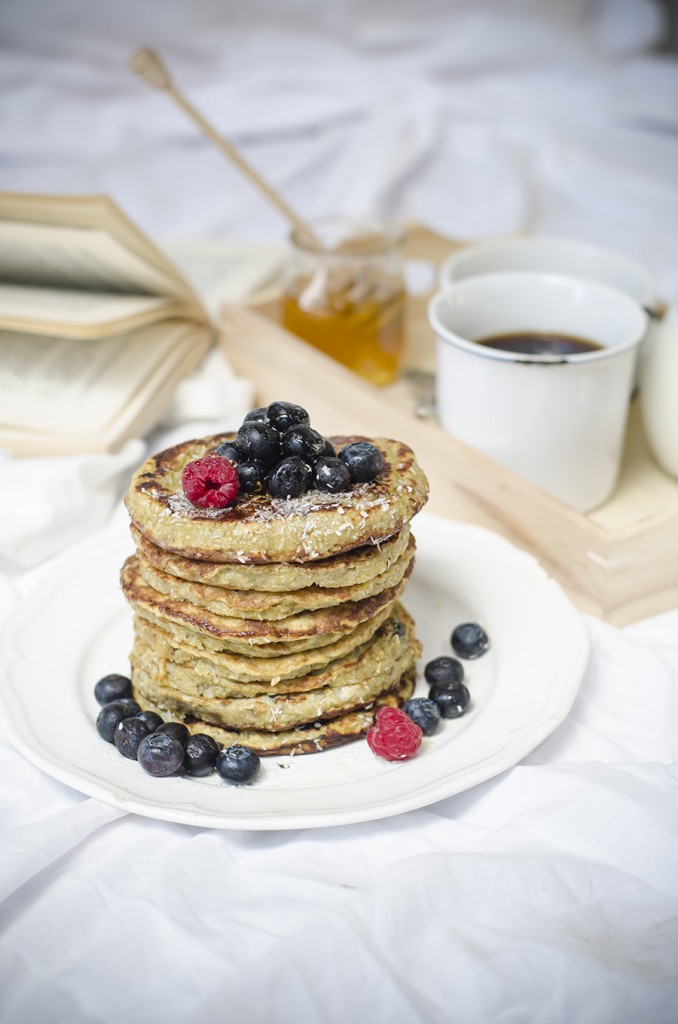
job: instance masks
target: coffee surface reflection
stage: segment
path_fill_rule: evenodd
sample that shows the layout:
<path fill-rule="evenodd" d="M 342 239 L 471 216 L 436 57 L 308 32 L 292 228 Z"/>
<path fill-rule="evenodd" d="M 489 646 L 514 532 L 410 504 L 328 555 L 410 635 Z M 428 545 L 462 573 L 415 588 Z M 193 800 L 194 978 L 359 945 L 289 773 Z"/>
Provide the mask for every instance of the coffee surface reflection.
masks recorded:
<path fill-rule="evenodd" d="M 476 343 L 484 346 L 498 349 L 509 352 L 539 356 L 562 356 L 583 354 L 603 349 L 602 345 L 589 339 L 570 335 L 554 333 L 530 332 L 526 331 L 489 336 L 477 339 Z"/>

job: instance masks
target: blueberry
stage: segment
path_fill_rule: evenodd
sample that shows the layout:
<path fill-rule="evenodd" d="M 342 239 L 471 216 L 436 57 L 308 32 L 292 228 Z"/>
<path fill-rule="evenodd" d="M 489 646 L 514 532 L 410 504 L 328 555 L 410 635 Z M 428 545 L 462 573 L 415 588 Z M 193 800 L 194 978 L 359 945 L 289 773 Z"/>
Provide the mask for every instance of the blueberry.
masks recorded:
<path fill-rule="evenodd" d="M 147 710 L 142 710 L 135 716 L 146 723 L 150 732 L 154 732 L 157 728 L 163 724 L 163 720 L 161 716 L 155 712 Z"/>
<path fill-rule="evenodd" d="M 156 732 L 142 738 L 137 751 L 137 759 L 142 768 L 149 774 L 158 777 L 165 777 L 176 773 L 182 767 L 185 753 L 182 743 L 176 738 L 167 733 Z"/>
<path fill-rule="evenodd" d="M 164 723 L 157 728 L 156 733 L 165 734 L 169 735 L 178 740 L 182 744 L 187 740 L 189 733 L 187 726 L 182 723 L 174 721 Z"/>
<path fill-rule="evenodd" d="M 101 678 L 96 684 L 94 688 L 94 693 L 96 701 L 102 706 L 109 703 L 126 697 L 130 697 L 132 692 L 131 681 L 129 677 L 119 674 L 110 674 Z"/>
<path fill-rule="evenodd" d="M 475 659 L 486 653 L 490 646 L 490 641 L 484 629 L 476 623 L 464 623 L 456 627 L 451 635 L 451 645 L 458 656 L 467 659 Z"/>
<path fill-rule="evenodd" d="M 338 493 L 349 489 L 351 482 L 350 474 L 348 468 L 344 462 L 338 458 L 322 456 L 316 463 L 314 469 L 314 483 L 317 490 L 333 493 Z"/>
<path fill-rule="evenodd" d="M 113 743 L 115 730 L 119 723 L 132 716 L 129 709 L 125 704 L 118 702 L 111 702 L 102 707 L 96 719 L 96 727 L 97 731 L 102 738 L 108 742 Z"/>
<path fill-rule="evenodd" d="M 442 656 L 431 660 L 426 665 L 424 671 L 425 680 L 432 685 L 445 687 L 454 684 L 462 683 L 464 679 L 464 667 L 457 659 L 450 657 Z"/>
<path fill-rule="evenodd" d="M 279 498 L 297 497 L 307 490 L 310 474 L 309 466 L 300 458 L 294 457 L 288 457 L 279 462 L 270 475 L 268 481 L 268 489 L 271 496 Z"/>
<path fill-rule="evenodd" d="M 260 767 L 260 757 L 248 747 L 237 744 L 222 749 L 216 758 L 216 769 L 223 780 L 236 784 L 245 784 L 253 781 L 258 774 Z"/>
<path fill-rule="evenodd" d="M 242 458 L 242 456 L 240 452 L 233 442 L 227 441 L 218 446 L 216 450 L 216 455 L 225 458 L 236 466 Z"/>
<path fill-rule="evenodd" d="M 126 697 L 124 698 L 120 698 L 117 702 L 128 708 L 128 716 L 132 717 L 136 716 L 141 712 L 141 708 L 137 701 L 132 697 Z"/>
<path fill-rule="evenodd" d="M 403 706 L 403 711 L 421 728 L 422 732 L 426 737 L 436 732 L 441 718 L 441 712 L 438 706 L 433 700 L 426 698 L 415 698 L 407 701 Z"/>
<path fill-rule="evenodd" d="M 322 457 L 336 457 L 336 451 L 333 444 L 326 437 L 324 441 L 324 446 L 323 450 L 321 454 Z"/>
<path fill-rule="evenodd" d="M 263 422 L 247 422 L 242 425 L 238 431 L 236 445 L 238 449 L 242 454 L 242 461 L 251 462 L 258 462 L 268 467 L 274 464 L 280 457 L 280 434 L 268 424 Z"/>
<path fill-rule="evenodd" d="M 267 472 L 266 468 L 260 463 L 251 461 L 253 462 L 243 462 L 237 465 L 236 469 L 239 480 L 240 489 L 240 493 L 245 494 L 249 494 L 260 493 L 264 488 Z"/>
<path fill-rule="evenodd" d="M 114 731 L 114 743 L 119 752 L 129 759 L 136 760 L 138 748 L 142 739 L 150 734 L 151 730 L 146 722 L 136 716 L 119 722 Z"/>
<path fill-rule="evenodd" d="M 188 774 L 195 776 L 206 776 L 214 771 L 217 756 L 221 748 L 213 738 L 206 734 L 195 733 L 190 736 L 184 745 L 185 755 L 183 764 Z"/>
<path fill-rule="evenodd" d="M 274 428 L 278 430 L 282 435 L 289 427 L 309 423 L 309 413 L 302 407 L 288 402 L 280 401 L 272 403 L 268 406 L 266 411 L 268 420 Z"/>
<path fill-rule="evenodd" d="M 267 407 L 258 407 L 248 412 L 244 419 L 243 423 L 254 422 L 268 422 Z"/>
<path fill-rule="evenodd" d="M 346 463 L 353 483 L 365 482 L 373 480 L 383 467 L 383 458 L 378 448 L 369 442 L 352 442 L 345 446 L 339 453 L 339 458 Z"/>
<path fill-rule="evenodd" d="M 307 424 L 301 424 L 289 428 L 282 436 L 281 444 L 282 454 L 286 456 L 295 456 L 309 463 L 313 463 L 322 455 L 325 445 L 325 440 L 323 436 Z"/>
<path fill-rule="evenodd" d="M 467 688 L 462 682 L 446 689 L 438 691 L 433 698 L 444 718 L 457 718 L 464 714 L 468 707 L 470 702 L 470 695 Z"/>

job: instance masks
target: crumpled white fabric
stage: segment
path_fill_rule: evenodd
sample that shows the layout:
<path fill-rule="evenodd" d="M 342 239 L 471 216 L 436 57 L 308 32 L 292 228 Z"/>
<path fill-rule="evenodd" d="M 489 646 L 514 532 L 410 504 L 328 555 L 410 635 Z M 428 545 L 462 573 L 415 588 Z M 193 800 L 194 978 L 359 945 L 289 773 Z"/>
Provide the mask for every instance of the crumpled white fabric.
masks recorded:
<path fill-rule="evenodd" d="M 179 383 L 168 407 L 165 411 L 156 429 L 160 431 L 179 428 L 185 438 L 189 423 L 192 430 L 201 429 L 201 423 L 206 427 L 205 433 L 237 429 L 246 413 L 252 406 L 254 390 L 252 382 L 234 374 L 218 347 L 213 347 L 206 356 L 197 371 Z"/>
<path fill-rule="evenodd" d="M 613 1024 L 639 1019 L 670 1024 L 678 995 L 678 803 L 675 798 L 678 776 L 678 611 L 623 630 L 586 618 L 594 652 L 574 707 L 564 724 L 519 765 L 496 778 L 427 808 L 374 823 L 304 831 L 260 833 L 210 831 L 139 818 L 102 806 L 39 774 L 6 746 L 0 768 L 3 839 L 0 855 L 4 954 L 0 957 L 0 983 L 7 1020 L 110 1022 L 122 1017 L 149 1022 L 160 1007 L 166 1024 L 223 1012 L 262 1024 L 275 1020 L 371 1021 L 518 1022 Z"/>
<path fill-rule="evenodd" d="M 0 505 L 0 555 L 24 567 L 30 567 L 61 551 L 104 526 L 123 494 L 132 471 L 143 461 L 147 445 L 140 438 L 127 441 L 115 454 L 61 456 L 38 458 L 12 458 L 6 453 L 0 453 L 0 486 L 5 499 Z"/>
<path fill-rule="evenodd" d="M 226 7 L 208 1 L 135 4 L 134 0 L 84 6 L 82 0 L 24 0 L 4 13 L 6 44 L 0 78 L 13 102 L 0 105 L 5 157 L 0 163 L 0 187 L 73 191 L 108 190 L 150 234 L 282 239 L 288 226 L 252 185 L 213 148 L 165 95 L 148 89 L 126 67 L 130 54 L 144 42 L 159 48 L 179 86 L 305 218 L 347 211 L 421 220 L 452 237 L 470 238 L 515 231 L 570 234 L 615 247 L 647 262 L 665 299 L 678 295 L 678 238 L 654 226 L 678 220 L 674 130 L 678 75 L 676 63 L 650 51 L 662 32 L 664 9 L 657 0 L 579 0 L 566 4 L 553 0 L 485 0 L 481 3 L 395 0 L 338 0 L 331 4 L 235 0 Z"/>

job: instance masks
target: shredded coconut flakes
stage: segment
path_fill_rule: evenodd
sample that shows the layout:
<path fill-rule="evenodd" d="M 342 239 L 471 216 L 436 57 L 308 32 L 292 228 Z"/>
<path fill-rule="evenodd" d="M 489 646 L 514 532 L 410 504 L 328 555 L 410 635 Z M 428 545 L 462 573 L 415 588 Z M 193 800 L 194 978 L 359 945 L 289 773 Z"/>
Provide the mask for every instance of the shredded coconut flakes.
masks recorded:
<path fill-rule="evenodd" d="M 228 509 L 220 508 L 200 508 L 192 504 L 184 494 L 178 493 L 174 493 L 169 496 L 167 506 L 171 513 L 177 515 L 192 519 L 218 519 L 224 516 Z"/>

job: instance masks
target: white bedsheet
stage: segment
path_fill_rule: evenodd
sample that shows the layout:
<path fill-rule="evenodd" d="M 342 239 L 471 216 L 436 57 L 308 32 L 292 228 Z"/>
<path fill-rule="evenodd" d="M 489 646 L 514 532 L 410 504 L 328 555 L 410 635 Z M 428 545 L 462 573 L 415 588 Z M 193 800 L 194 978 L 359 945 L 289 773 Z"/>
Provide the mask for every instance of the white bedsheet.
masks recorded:
<path fill-rule="evenodd" d="M 501 776 L 433 806 L 376 823 L 277 833 L 211 831 L 137 818 L 88 799 L 37 770 L 14 750 L 0 725 L 0 1015 L 3 1024 L 104 1024 L 240 1019 L 249 1022 L 453 1022 L 609 1024 L 674 1022 L 678 995 L 678 609 L 622 630 L 586 616 L 593 652 L 577 701 L 565 722 L 525 760 Z M 318 0 L 86 3 L 82 0 L 14 0 L 0 10 L 0 189 L 108 191 L 156 239 L 205 237 L 280 242 L 286 226 L 160 95 L 148 92 L 124 66 L 129 53 L 144 42 L 158 47 L 190 96 L 307 217 L 326 212 L 368 212 L 422 220 L 442 232 L 469 238 L 516 230 L 573 235 L 616 247 L 647 262 L 665 300 L 678 300 L 678 60 L 650 51 L 661 30 L 661 8 L 648 0 L 575 0 L 571 3 Z M 0 618 L 39 584 L 53 549 L 74 543 L 58 526 L 62 507 L 42 480 L 34 489 L 24 465 L 0 466 L 3 499 L 23 528 L 20 547 L 5 546 L 0 568 Z M 88 516 L 76 484 L 88 480 L 87 469 L 52 458 L 34 469 L 74 483 L 81 537 L 125 533 L 125 516 L 118 500 L 127 470 L 94 472 L 97 518 Z M 248 391 L 226 378 L 224 418 L 238 416 Z M 184 413 L 176 425 L 139 441 L 139 452 L 192 428 Z"/>

